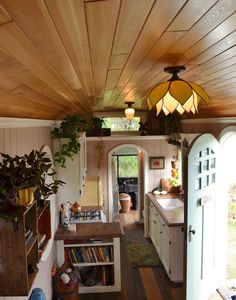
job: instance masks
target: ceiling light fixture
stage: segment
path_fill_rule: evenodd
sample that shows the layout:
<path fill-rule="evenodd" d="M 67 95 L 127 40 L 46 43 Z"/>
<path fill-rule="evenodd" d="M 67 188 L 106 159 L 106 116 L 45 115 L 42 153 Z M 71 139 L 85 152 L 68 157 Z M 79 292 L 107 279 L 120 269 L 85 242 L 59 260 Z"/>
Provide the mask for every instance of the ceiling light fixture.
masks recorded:
<path fill-rule="evenodd" d="M 165 72 L 172 74 L 172 78 L 166 82 L 161 83 L 154 87 L 150 93 L 148 97 L 148 106 L 150 110 L 156 105 L 157 115 L 162 111 L 167 115 L 174 112 L 176 109 L 181 115 L 186 111 L 188 114 L 190 111 L 194 114 L 198 112 L 198 105 L 201 99 L 208 105 L 211 101 L 205 90 L 195 83 L 188 81 L 179 78 L 177 74 L 182 71 L 185 70 L 185 66 L 172 66 L 164 68 Z"/>
<path fill-rule="evenodd" d="M 134 108 L 131 106 L 135 103 L 133 102 L 126 102 L 124 103 L 128 105 L 128 106 L 125 110 L 125 115 L 128 120 L 132 120 L 134 116 L 135 112 Z"/>

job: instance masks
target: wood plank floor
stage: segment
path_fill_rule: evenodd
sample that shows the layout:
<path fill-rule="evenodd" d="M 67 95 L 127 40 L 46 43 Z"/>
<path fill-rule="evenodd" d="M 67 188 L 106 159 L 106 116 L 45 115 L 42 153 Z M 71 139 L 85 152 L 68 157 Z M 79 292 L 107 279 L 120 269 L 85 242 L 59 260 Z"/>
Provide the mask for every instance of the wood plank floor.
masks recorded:
<path fill-rule="evenodd" d="M 125 232 L 125 237 L 121 238 L 121 275 L 122 291 L 115 293 L 80 294 L 80 300 L 134 300 L 183 300 L 183 289 L 181 284 L 174 284 L 170 282 L 163 267 L 158 267 L 132 268 L 129 263 L 127 254 L 126 245 L 129 243 L 150 243 L 150 240 L 144 238 L 143 224 L 137 223 L 137 211 L 132 211 L 128 214 L 120 214 L 120 220 Z"/>

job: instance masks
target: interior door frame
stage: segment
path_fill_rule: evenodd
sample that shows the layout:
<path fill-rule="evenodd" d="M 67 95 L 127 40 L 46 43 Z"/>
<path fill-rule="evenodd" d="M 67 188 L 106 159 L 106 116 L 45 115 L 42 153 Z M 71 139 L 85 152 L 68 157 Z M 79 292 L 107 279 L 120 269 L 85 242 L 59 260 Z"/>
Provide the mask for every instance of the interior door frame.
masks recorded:
<path fill-rule="evenodd" d="M 148 156 L 147 151 L 138 145 L 134 144 L 129 144 L 126 143 L 116 146 L 109 151 L 108 156 L 108 201 L 109 205 L 108 206 L 109 212 L 108 219 L 109 217 L 109 222 L 112 222 L 112 209 L 113 205 L 112 188 L 112 175 L 111 168 L 112 158 L 112 154 L 122 148 L 130 147 L 138 150 L 138 154 L 139 174 L 139 178 L 141 177 L 143 180 L 143 184 L 142 186 L 139 182 L 138 187 L 138 204 L 139 218 L 139 222 L 142 218 L 142 208 L 141 201 L 144 201 L 145 195 L 148 191 Z M 140 167 L 140 163 L 142 163 L 144 167 L 140 168 Z M 143 157 L 141 160 L 140 158 L 141 152 Z M 140 169 L 142 169 L 142 176 L 140 173 Z"/>

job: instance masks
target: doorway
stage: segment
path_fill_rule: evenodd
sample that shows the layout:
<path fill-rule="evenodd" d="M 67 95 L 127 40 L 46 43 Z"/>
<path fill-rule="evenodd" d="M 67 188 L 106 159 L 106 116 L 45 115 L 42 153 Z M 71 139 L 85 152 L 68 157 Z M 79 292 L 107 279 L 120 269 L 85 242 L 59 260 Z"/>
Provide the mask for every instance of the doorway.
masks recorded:
<path fill-rule="evenodd" d="M 124 144 L 116 147 L 111 150 L 108 155 L 108 184 L 109 206 L 109 221 L 114 221 L 117 217 L 119 213 L 120 206 L 119 205 L 119 193 L 126 193 L 130 195 L 131 199 L 131 209 L 138 211 L 138 217 L 139 221 L 142 220 L 142 211 L 144 207 L 143 200 L 144 200 L 144 196 L 147 192 L 147 154 L 145 150 L 139 146 L 132 144 Z"/>
<path fill-rule="evenodd" d="M 225 194 L 225 200 L 227 203 L 227 222 L 226 220 L 227 228 L 227 246 L 226 255 L 227 255 L 226 262 L 227 260 L 226 269 L 226 278 L 229 282 L 228 286 L 232 287 L 230 283 L 231 281 L 235 287 L 236 275 L 236 176 L 235 172 L 236 160 L 235 154 L 236 142 L 236 126 L 231 126 L 225 129 L 221 139 L 221 143 L 223 163 L 223 167 L 222 171 L 225 176 L 225 180 L 224 184 L 226 189 Z"/>

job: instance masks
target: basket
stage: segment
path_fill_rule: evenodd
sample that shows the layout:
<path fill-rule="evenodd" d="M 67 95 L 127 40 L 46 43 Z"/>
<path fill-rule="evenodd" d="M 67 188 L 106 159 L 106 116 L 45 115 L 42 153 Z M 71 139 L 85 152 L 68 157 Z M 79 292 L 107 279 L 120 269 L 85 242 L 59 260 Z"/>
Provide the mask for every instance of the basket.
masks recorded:
<path fill-rule="evenodd" d="M 121 207 L 121 210 L 118 212 L 123 213 L 128 213 L 130 212 L 130 208 L 131 198 L 129 194 L 125 193 L 120 193 L 119 195 L 119 199 Z"/>
<path fill-rule="evenodd" d="M 78 276 L 76 271 L 73 265 L 68 263 L 64 263 L 61 268 L 58 269 L 54 277 L 53 278 L 53 290 L 54 298 L 61 300 L 77 300 L 79 299 L 78 292 L 79 287 L 78 282 Z M 61 274 L 66 272 L 66 271 L 69 267 L 72 271 L 71 273 L 67 273 L 68 274 L 70 278 L 70 282 L 68 284 L 64 284 L 61 279 Z"/>

